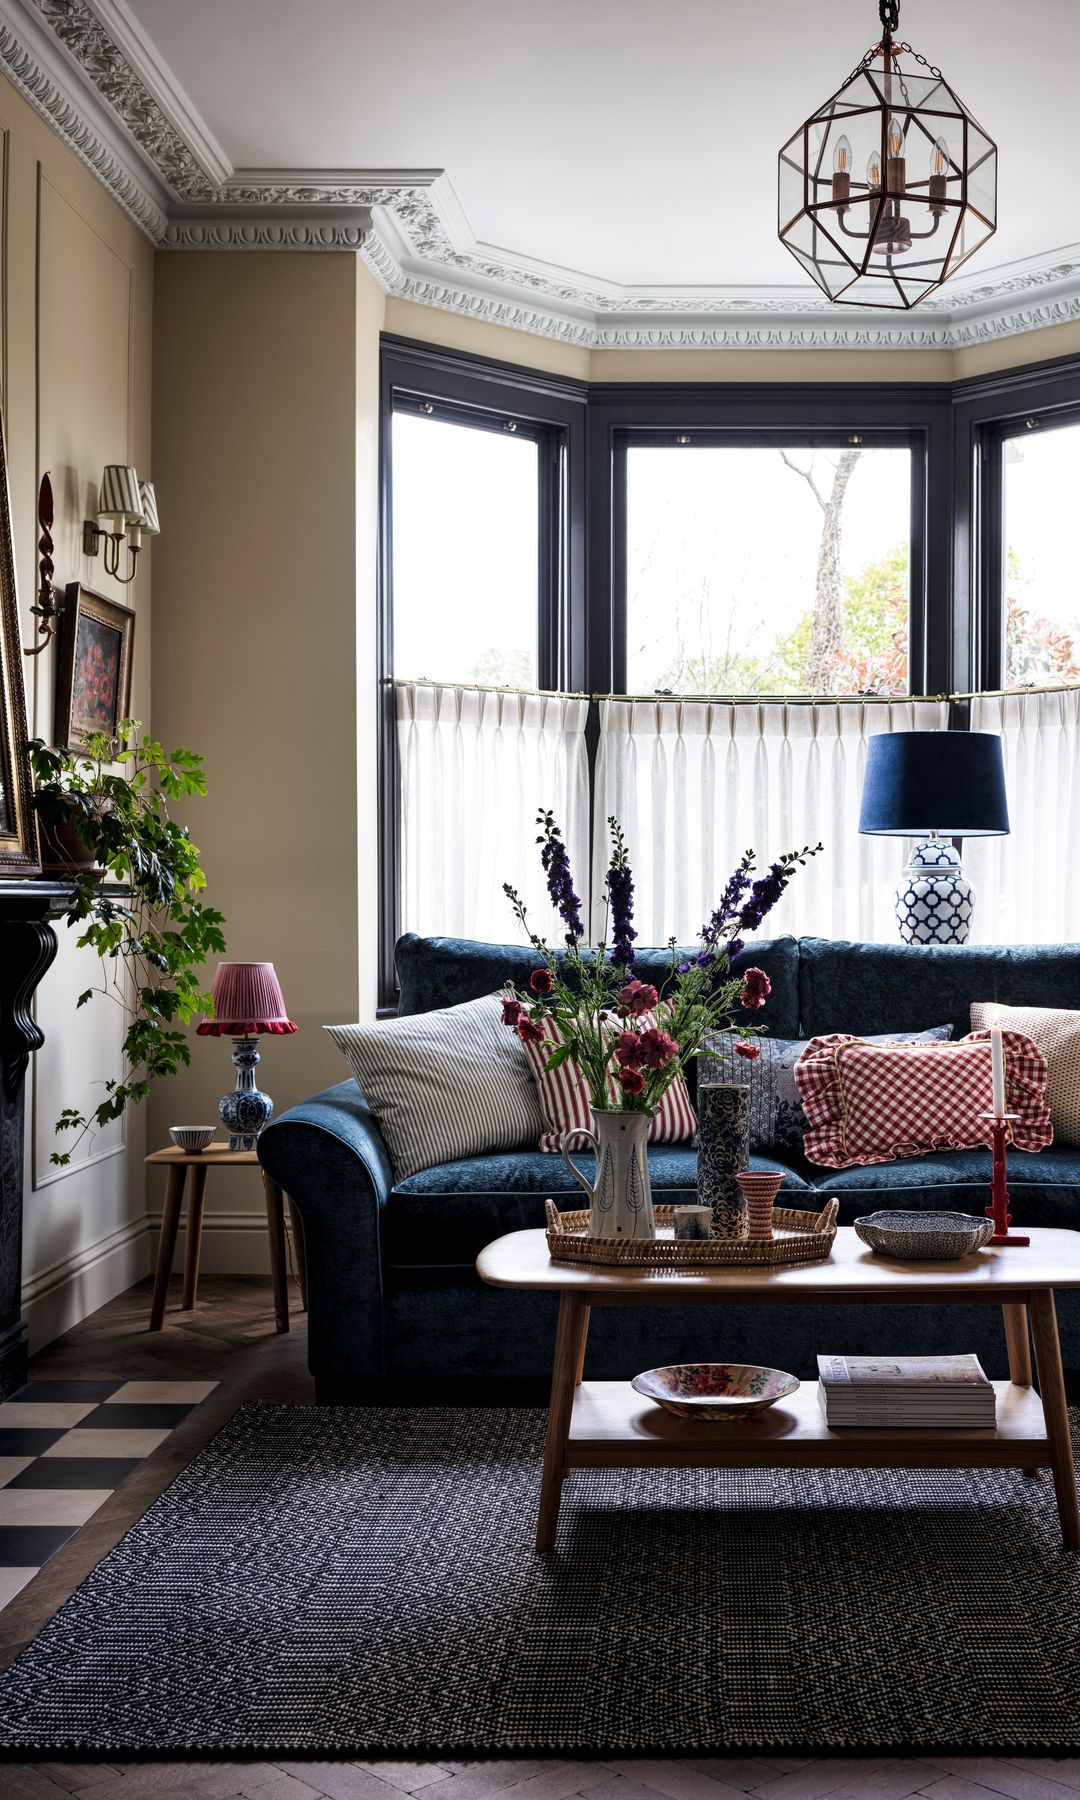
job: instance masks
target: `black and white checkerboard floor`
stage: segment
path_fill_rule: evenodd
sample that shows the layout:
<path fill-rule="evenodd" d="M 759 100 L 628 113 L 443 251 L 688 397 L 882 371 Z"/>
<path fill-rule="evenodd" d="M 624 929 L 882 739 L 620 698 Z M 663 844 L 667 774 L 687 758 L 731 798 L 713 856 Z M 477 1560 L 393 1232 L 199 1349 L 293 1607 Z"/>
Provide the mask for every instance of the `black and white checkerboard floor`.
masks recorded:
<path fill-rule="evenodd" d="M 204 1381 L 108 1381 L 53 1380 L 32 1382 L 0 1406 L 0 1608 L 6 1605 L 73 1533 L 93 1515 L 123 1481 L 218 1384 Z"/>

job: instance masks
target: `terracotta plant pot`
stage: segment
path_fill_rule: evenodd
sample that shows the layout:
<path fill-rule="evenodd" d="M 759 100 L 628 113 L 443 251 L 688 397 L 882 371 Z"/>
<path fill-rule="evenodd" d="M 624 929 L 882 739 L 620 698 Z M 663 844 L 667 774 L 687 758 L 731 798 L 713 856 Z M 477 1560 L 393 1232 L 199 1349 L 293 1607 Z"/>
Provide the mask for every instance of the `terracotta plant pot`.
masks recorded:
<path fill-rule="evenodd" d="M 50 874 L 83 874 L 92 871 L 97 879 L 103 878 L 105 871 L 95 866 L 95 851 L 84 843 L 77 833 L 73 824 L 65 820 L 49 824 L 39 817 L 39 838 L 43 871 Z"/>

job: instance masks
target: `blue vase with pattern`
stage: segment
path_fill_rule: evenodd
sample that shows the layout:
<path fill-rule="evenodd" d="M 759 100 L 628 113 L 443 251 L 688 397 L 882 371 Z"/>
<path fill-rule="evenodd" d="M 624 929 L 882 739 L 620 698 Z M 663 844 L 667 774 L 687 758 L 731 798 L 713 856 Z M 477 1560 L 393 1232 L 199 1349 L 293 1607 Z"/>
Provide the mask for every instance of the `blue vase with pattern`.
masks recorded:
<path fill-rule="evenodd" d="M 893 897 L 901 938 L 911 944 L 960 944 L 968 939 L 974 911 L 974 890 L 964 874 L 958 853 L 951 842 L 933 834 L 916 845 Z"/>
<path fill-rule="evenodd" d="M 255 1085 L 255 1070 L 260 1060 L 256 1038 L 249 1037 L 233 1039 L 232 1061 L 237 1071 L 237 1086 L 219 1101 L 219 1116 L 228 1129 L 230 1150 L 255 1150 L 259 1133 L 273 1115 L 272 1099 Z"/>
<path fill-rule="evenodd" d="M 700 1204 L 710 1206 L 713 1219 L 713 1236 L 722 1239 L 738 1239 L 747 1237 L 747 1203 L 736 1177 L 749 1166 L 749 1089 L 733 1084 L 699 1085 L 698 1098 L 698 1197 Z"/>

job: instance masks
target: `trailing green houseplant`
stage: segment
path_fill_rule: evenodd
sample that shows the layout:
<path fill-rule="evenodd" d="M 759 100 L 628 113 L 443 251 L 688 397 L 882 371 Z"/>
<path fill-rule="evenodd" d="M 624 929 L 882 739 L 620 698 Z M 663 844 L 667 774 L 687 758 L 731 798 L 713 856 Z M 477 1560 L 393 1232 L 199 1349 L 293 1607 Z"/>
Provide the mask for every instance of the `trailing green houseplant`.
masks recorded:
<path fill-rule="evenodd" d="M 75 1144 L 147 1097 L 152 1083 L 191 1062 L 183 1026 L 213 1008 L 200 976 L 207 957 L 224 952 L 223 915 L 200 900 L 207 881 L 187 828 L 169 817 L 169 802 L 207 792 L 201 756 L 182 747 L 167 753 L 159 742 L 142 736 L 139 721 L 122 720 L 115 739 L 102 732 L 91 736 L 82 750 L 48 747 L 41 738 L 29 742 L 28 753 L 34 781 L 34 805 L 46 839 L 55 847 L 74 839 L 74 855 L 58 852 L 71 886 L 66 922 L 79 930 L 77 945 L 95 950 L 101 960 L 101 982 L 79 994 L 79 1008 L 100 992 L 119 1003 L 126 1022 L 123 1076 L 104 1081 L 104 1098 L 88 1116 L 75 1107 L 62 1110 L 55 1130 L 76 1133 Z M 53 1164 L 68 1165 L 71 1151 L 51 1155 Z M 80 845 L 90 860 L 77 860 Z"/>

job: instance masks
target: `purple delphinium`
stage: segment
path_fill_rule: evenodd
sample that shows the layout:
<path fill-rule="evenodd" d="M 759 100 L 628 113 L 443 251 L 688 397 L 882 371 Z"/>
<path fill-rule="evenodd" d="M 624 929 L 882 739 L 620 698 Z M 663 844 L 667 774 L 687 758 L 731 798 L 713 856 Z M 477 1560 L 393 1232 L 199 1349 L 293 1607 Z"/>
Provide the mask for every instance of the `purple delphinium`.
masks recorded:
<path fill-rule="evenodd" d="M 699 934 L 704 951 L 713 950 L 729 929 L 733 928 L 739 919 L 740 909 L 750 885 L 750 872 L 753 866 L 754 854 L 752 850 L 748 850 L 731 876 L 718 905 Z"/>
<path fill-rule="evenodd" d="M 742 908 L 738 918 L 739 931 L 751 932 L 758 929 L 766 916 L 779 901 L 799 865 L 823 848 L 820 842 L 813 848 L 806 846 L 800 851 L 788 853 L 769 867 L 768 872 L 751 886 L 749 896 Z"/>
<path fill-rule="evenodd" d="M 574 889 L 567 850 L 551 811 L 540 811 L 536 822 L 543 828 L 543 836 L 537 840 L 541 847 L 541 861 L 547 880 L 547 887 L 552 903 L 566 927 L 566 944 L 573 949 L 584 936 L 580 899 Z"/>
<path fill-rule="evenodd" d="M 629 971 L 634 965 L 633 943 L 638 935 L 632 925 L 634 884 L 625 843 L 617 818 L 609 817 L 608 822 L 612 843 L 611 862 L 605 879 L 609 897 L 611 932 L 611 964 Z"/>

